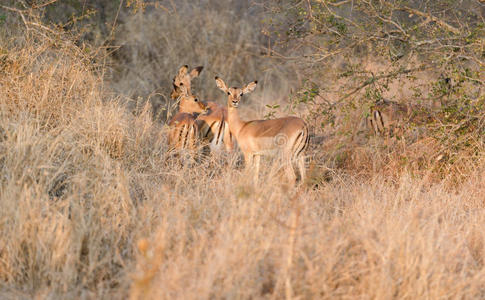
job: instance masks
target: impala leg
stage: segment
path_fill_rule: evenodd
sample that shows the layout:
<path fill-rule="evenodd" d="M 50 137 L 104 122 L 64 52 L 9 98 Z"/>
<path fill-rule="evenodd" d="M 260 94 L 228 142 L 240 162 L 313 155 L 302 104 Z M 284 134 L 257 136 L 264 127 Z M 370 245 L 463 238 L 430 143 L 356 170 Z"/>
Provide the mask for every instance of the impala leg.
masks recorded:
<path fill-rule="evenodd" d="M 300 174 L 300 181 L 301 183 L 305 183 L 306 172 L 305 163 L 305 157 L 303 155 L 298 158 L 298 166 Z"/>
<path fill-rule="evenodd" d="M 245 168 L 245 172 L 248 174 L 250 174 L 249 172 L 252 167 L 253 163 L 253 156 L 252 154 L 248 154 L 244 153 Z"/>
<path fill-rule="evenodd" d="M 296 182 L 296 178 L 295 171 L 293 167 L 291 156 L 289 156 L 286 160 L 286 169 L 287 177 L 289 181 L 290 184 L 295 184 Z"/>
<path fill-rule="evenodd" d="M 260 161 L 261 155 L 255 155 L 255 162 L 254 160 L 255 166 L 255 172 L 254 177 L 255 185 L 259 184 L 258 183 L 259 172 L 260 166 Z"/>
<path fill-rule="evenodd" d="M 228 124 L 224 123 L 224 136 L 223 141 L 225 145 L 226 149 L 226 151 L 230 153 L 231 152 L 233 151 L 234 145 L 233 138 L 231 132 L 230 132 Z"/>

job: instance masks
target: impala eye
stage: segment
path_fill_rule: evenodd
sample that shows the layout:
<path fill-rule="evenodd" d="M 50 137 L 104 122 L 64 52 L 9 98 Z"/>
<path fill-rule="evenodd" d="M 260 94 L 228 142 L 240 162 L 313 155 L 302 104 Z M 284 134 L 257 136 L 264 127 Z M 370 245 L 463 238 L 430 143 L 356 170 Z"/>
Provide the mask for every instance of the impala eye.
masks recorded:
<path fill-rule="evenodd" d="M 240 93 L 240 96 L 243 96 L 243 93 Z"/>
<path fill-rule="evenodd" d="M 197 102 L 199 101 L 198 98 L 195 98 L 194 101 Z"/>
<path fill-rule="evenodd" d="M 227 92 L 228 95 L 230 95 L 230 92 Z"/>
<path fill-rule="evenodd" d="M 183 86 L 183 83 L 181 81 L 180 86 Z"/>

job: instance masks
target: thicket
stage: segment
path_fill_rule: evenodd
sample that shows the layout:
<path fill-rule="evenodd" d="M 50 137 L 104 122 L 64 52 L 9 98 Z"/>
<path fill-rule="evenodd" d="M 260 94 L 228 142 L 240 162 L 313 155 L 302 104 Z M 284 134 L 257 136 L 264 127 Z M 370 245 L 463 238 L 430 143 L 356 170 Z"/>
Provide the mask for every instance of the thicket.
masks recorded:
<path fill-rule="evenodd" d="M 402 143 L 379 145 L 382 165 L 372 168 L 372 172 L 390 168 L 392 174 L 401 169 L 413 169 L 419 172 L 433 170 L 439 178 L 465 173 L 472 162 L 480 160 L 484 152 L 484 109 L 485 49 L 484 4 L 479 1 L 414 1 L 410 0 L 388 1 L 368 0 L 346 1 L 278 1 L 260 2 L 266 12 L 264 32 L 272 42 L 267 54 L 282 60 L 295 60 L 305 75 L 303 85 L 293 97 L 293 104 L 303 103 L 310 107 L 309 122 L 329 135 L 337 138 L 326 149 L 336 153 L 330 156 L 334 166 L 349 166 L 353 169 L 369 168 L 369 164 L 362 164 L 362 155 L 367 156 L 376 149 L 364 149 L 364 153 L 358 153 L 361 145 L 369 143 L 369 139 L 362 139 L 363 122 L 374 105 L 383 99 L 392 100 L 409 106 L 412 113 L 408 120 L 404 136 L 397 137 Z"/>

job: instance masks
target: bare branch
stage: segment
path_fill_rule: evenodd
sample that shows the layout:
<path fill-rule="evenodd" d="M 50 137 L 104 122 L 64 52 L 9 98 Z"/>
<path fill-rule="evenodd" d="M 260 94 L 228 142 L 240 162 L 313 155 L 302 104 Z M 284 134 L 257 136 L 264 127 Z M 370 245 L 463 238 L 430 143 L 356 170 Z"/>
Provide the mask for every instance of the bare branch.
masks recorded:
<path fill-rule="evenodd" d="M 329 5 L 336 7 L 338 7 L 351 2 L 353 0 L 345 0 L 335 3 L 326 3 Z M 323 2 L 323 0 L 319 0 L 316 2 Z"/>
<path fill-rule="evenodd" d="M 421 11 L 408 7 L 402 7 L 400 9 L 419 16 L 425 17 L 430 20 L 437 23 L 439 25 L 447 30 L 452 32 L 455 34 L 460 34 L 460 30 L 456 28 L 442 20 L 430 14 L 425 13 Z"/>
<path fill-rule="evenodd" d="M 36 5 L 33 6 L 34 9 L 36 9 L 44 7 L 54 3 L 58 1 L 59 0 L 51 0 L 49 1 L 48 1 L 42 4 Z"/>
<path fill-rule="evenodd" d="M 400 69 L 396 71 L 390 73 L 377 76 L 373 76 L 369 78 L 356 88 L 352 91 L 348 93 L 334 103 L 333 105 L 337 104 L 341 102 L 359 91 L 365 87 L 373 83 L 382 79 L 390 78 L 405 74 L 408 74 L 417 71 L 422 71 L 426 69 L 427 68 L 423 65 L 421 66 L 416 68 L 408 69 Z"/>
<path fill-rule="evenodd" d="M 21 17 L 23 22 L 27 29 L 29 29 L 27 19 L 26 21 L 25 14 L 24 16 L 25 11 L 15 8 L 7 7 L 9 6 L 0 5 L 0 7 L 6 10 L 18 13 Z"/>

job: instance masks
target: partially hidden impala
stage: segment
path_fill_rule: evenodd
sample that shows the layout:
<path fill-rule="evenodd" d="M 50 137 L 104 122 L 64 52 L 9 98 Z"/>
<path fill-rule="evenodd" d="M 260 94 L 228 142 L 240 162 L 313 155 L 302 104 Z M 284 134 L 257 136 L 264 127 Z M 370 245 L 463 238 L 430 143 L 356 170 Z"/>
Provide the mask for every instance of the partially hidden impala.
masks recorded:
<path fill-rule="evenodd" d="M 177 98 L 179 101 L 179 111 L 169 122 L 170 129 L 168 139 L 170 149 L 187 149 L 194 150 L 197 148 L 199 139 L 199 132 L 197 122 L 198 114 L 203 113 L 207 110 L 206 105 L 193 95 L 189 95 L 185 87 L 181 87 L 180 93 Z"/>
<path fill-rule="evenodd" d="M 227 110 L 225 107 L 213 102 L 205 102 L 204 104 L 207 110 L 204 114 L 200 114 L 197 119 L 198 134 L 203 141 L 209 144 L 211 151 L 216 152 L 220 151 L 224 147 L 226 151 L 230 152 L 233 150 L 234 144 L 232 135 L 227 124 Z M 176 99 L 186 90 L 188 95 L 192 95 L 191 88 L 191 80 L 198 77 L 204 66 L 199 66 L 188 73 L 188 66 L 184 65 L 179 70 L 173 81 L 173 89 L 171 93 L 171 98 Z"/>
<path fill-rule="evenodd" d="M 375 103 L 371 109 L 370 114 L 366 119 L 367 126 L 372 133 L 378 136 L 390 137 L 397 134 L 403 134 L 403 128 L 405 124 L 409 122 L 412 112 L 409 106 L 396 102 L 384 99 L 381 99 Z"/>

